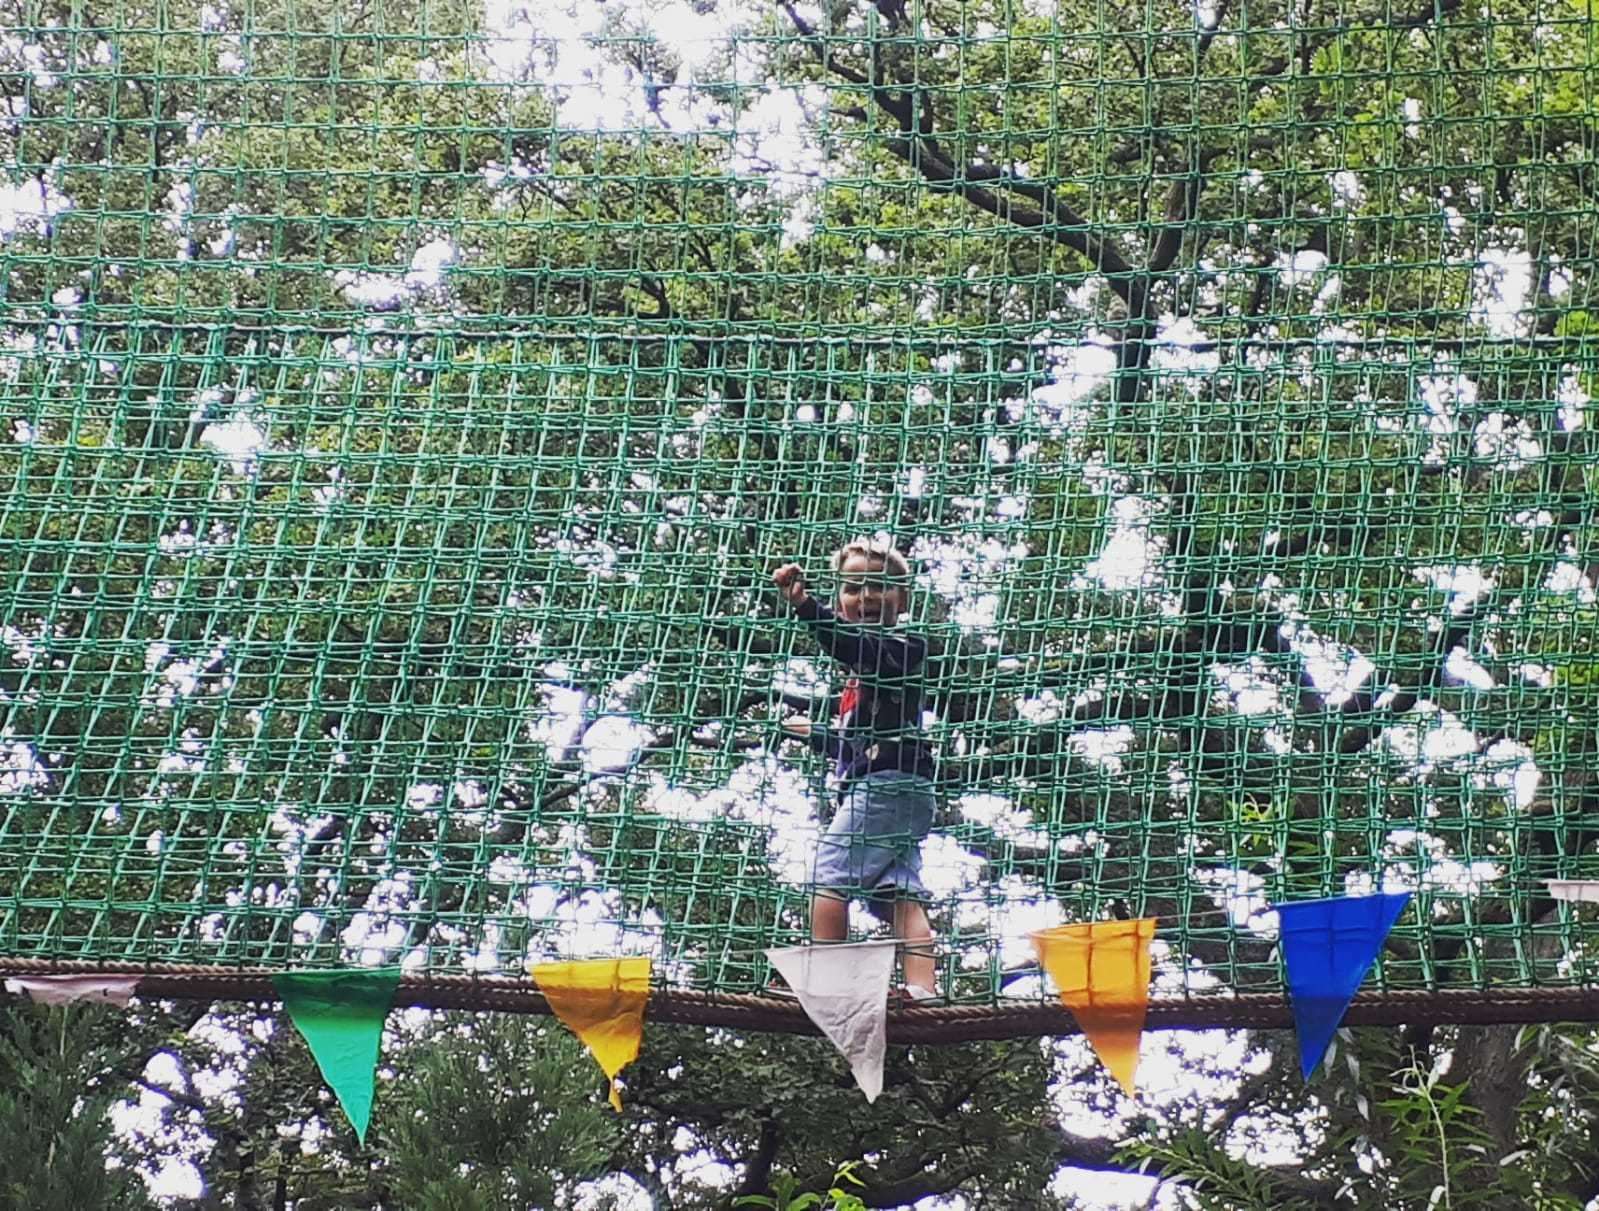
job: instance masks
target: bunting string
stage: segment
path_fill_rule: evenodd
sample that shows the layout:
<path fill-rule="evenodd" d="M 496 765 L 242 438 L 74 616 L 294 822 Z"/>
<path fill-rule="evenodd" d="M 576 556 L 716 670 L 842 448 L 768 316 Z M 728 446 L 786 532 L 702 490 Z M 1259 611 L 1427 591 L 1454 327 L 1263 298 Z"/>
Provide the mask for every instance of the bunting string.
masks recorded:
<path fill-rule="evenodd" d="M 1502 1025 L 1546 1021 L 1599 1022 L 1599 986 L 1525 988 L 1372 989 L 1355 995 L 1344 1025 Z M 1017 1005 L 890 1006 L 887 1018 L 888 1044 L 947 1044 L 1081 1033 L 1076 1022 L 1063 1004 L 1018 999 Z M 93 961 L 0 959 L 0 977 L 90 971 L 138 975 L 137 995 L 149 999 L 277 1001 L 270 969 L 180 964 L 101 964 Z M 760 995 L 659 988 L 652 990 L 645 1013 L 650 1021 L 804 1035 L 820 1034 L 798 1004 Z M 1228 1028 L 1285 1030 L 1295 1025 L 1290 1003 L 1284 994 L 1197 990 L 1188 994 L 1151 995 L 1146 1011 L 1146 1030 Z M 529 978 L 442 974 L 428 977 L 404 976 L 396 992 L 395 1007 L 551 1014 L 549 1003 Z"/>

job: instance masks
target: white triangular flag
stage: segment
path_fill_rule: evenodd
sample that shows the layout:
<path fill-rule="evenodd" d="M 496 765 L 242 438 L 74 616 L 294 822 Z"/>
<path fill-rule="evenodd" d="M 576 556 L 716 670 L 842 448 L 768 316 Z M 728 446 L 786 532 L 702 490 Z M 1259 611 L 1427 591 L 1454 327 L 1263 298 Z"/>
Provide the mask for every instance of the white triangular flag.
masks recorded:
<path fill-rule="evenodd" d="M 1576 902 L 1599 902 L 1599 880 L 1557 879 L 1550 879 L 1546 881 L 1550 896 L 1555 899 Z"/>
<path fill-rule="evenodd" d="M 13 994 L 26 993 L 36 1004 L 61 1005 L 83 1000 L 126 1006 L 133 994 L 140 978 L 136 975 L 105 975 L 85 973 L 32 976 L 6 976 L 4 982 L 6 991 Z"/>
<path fill-rule="evenodd" d="M 886 941 L 803 946 L 765 951 L 769 959 L 796 994 L 804 1011 L 844 1056 L 869 1103 L 882 1092 L 886 1031 L 887 1000 L 897 943 Z"/>

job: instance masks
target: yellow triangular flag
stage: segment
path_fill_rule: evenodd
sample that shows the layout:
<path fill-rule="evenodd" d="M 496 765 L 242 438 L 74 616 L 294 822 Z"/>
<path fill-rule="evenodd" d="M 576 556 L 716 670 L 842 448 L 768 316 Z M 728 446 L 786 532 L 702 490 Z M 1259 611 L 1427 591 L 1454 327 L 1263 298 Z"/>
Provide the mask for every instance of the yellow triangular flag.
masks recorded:
<path fill-rule="evenodd" d="M 644 1011 L 650 990 L 651 960 L 647 957 L 628 958 L 545 963 L 531 966 L 531 975 L 547 999 L 554 1013 L 585 1043 L 611 1082 L 610 1102 L 618 1112 L 623 1108 L 615 1076 L 639 1055 Z"/>
<path fill-rule="evenodd" d="M 1129 1095 L 1135 1094 L 1135 1078 L 1151 973 L 1150 947 L 1157 919 L 1147 918 L 1061 926 L 1031 934 L 1041 964 L 1059 989 L 1062 998 L 1100 1058 Z"/>

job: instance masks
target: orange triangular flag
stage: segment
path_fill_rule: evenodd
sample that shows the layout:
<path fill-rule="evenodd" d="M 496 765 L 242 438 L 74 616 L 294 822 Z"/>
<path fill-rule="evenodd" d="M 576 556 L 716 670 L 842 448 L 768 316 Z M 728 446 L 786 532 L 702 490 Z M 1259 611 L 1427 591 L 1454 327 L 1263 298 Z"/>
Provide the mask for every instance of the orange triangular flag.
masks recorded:
<path fill-rule="evenodd" d="M 1151 976 L 1150 946 L 1157 919 L 1147 918 L 1060 926 L 1031 934 L 1041 964 L 1060 990 L 1061 997 L 1099 1057 L 1129 1095 L 1135 1094 L 1135 1077 Z"/>
<path fill-rule="evenodd" d="M 618 1112 L 622 1108 L 619 1087 L 615 1078 L 622 1068 L 637 1058 L 641 1041 L 644 1009 L 650 992 L 651 961 L 647 956 L 630 958 L 546 963 L 531 966 L 530 971 L 554 1013 L 585 1043 L 611 1082 L 610 1102 Z"/>

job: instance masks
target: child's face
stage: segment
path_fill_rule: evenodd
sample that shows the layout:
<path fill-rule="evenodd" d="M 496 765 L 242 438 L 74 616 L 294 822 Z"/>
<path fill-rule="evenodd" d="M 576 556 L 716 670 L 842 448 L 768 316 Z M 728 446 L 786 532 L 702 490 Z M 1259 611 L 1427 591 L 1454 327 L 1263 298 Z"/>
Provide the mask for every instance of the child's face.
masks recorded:
<path fill-rule="evenodd" d="M 895 623 L 903 607 L 903 589 L 886 585 L 884 569 L 864 553 L 851 553 L 839 568 L 838 614 L 847 622 L 862 624 Z"/>

